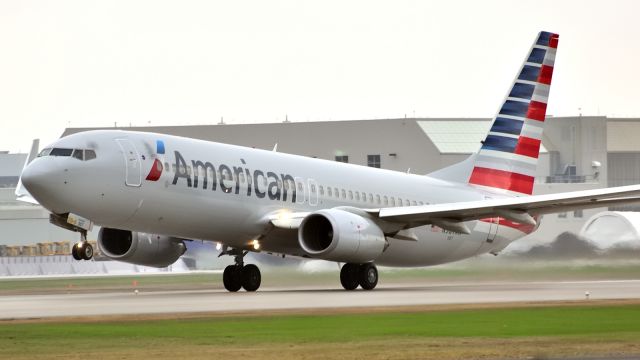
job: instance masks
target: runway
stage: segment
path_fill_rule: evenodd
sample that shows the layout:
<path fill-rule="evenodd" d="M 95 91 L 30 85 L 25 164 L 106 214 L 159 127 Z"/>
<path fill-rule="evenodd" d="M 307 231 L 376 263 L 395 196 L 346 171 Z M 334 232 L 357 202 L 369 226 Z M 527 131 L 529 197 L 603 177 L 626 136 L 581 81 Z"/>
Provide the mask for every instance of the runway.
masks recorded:
<path fill-rule="evenodd" d="M 341 289 L 310 288 L 264 288 L 254 293 L 239 292 L 231 293 L 221 290 L 160 291 L 148 292 L 117 292 L 81 294 L 36 295 L 20 295 L 0 296 L 0 319 L 18 319 L 81 316 L 209 312 L 234 312 L 270 310 L 380 307 L 422 305 L 558 301 L 575 300 L 586 300 L 586 293 L 591 300 L 608 299 L 640 299 L 640 280 L 600 281 L 471 283 L 442 283 L 430 285 L 414 284 L 381 286 L 372 291 L 345 291 Z"/>

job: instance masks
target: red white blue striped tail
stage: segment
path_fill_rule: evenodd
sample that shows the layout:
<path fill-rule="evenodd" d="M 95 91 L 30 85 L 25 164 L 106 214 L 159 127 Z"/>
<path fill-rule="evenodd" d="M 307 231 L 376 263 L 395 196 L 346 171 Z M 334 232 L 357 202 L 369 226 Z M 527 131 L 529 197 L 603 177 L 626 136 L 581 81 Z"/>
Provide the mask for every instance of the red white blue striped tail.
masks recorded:
<path fill-rule="evenodd" d="M 468 183 L 519 195 L 532 193 L 541 140 L 559 35 L 547 32 L 540 32 L 517 76 L 502 106 L 497 114 L 477 156 Z"/>

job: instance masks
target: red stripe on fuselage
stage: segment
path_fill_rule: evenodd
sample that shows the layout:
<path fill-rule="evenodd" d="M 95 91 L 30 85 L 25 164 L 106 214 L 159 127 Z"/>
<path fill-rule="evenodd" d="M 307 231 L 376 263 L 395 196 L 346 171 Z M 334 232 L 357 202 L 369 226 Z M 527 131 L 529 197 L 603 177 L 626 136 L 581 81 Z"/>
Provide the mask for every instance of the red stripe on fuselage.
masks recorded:
<path fill-rule="evenodd" d="M 532 194 L 532 192 L 534 181 L 534 177 L 516 173 L 499 170 L 480 167 L 474 167 L 468 183 L 497 188 L 527 194 Z"/>

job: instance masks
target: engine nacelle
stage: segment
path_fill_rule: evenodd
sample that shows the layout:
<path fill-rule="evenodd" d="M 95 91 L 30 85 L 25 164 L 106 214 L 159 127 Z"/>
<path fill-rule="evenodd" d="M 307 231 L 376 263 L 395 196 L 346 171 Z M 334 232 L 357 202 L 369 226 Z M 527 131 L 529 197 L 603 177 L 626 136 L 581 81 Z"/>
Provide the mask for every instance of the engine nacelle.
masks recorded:
<path fill-rule="evenodd" d="M 313 258 L 342 262 L 363 263 L 374 260 L 382 254 L 386 246 L 386 239 L 381 229 L 371 220 L 347 211 L 336 209 L 327 209 L 312 213 L 302 220 L 298 233 L 299 244 L 307 255 Z"/>
<path fill-rule="evenodd" d="M 173 264 L 187 250 L 183 240 L 167 236 L 149 234 L 109 228 L 101 228 L 99 233 L 98 242 L 100 249 L 104 255 L 111 259 L 137 265 L 141 265 L 161 268 Z"/>

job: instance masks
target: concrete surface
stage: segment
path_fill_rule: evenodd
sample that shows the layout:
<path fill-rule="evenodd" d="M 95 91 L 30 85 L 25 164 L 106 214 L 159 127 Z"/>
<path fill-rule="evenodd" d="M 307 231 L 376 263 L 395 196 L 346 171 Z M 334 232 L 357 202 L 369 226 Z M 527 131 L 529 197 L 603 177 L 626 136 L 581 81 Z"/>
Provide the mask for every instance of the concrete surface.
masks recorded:
<path fill-rule="evenodd" d="M 84 294 L 40 295 L 22 295 L 0 296 L 0 319 L 16 319 L 70 316 L 177 313 L 200 312 L 233 312 L 268 310 L 359 307 L 443 304 L 457 304 L 577 300 L 586 300 L 585 292 L 589 293 L 589 299 L 640 299 L 640 280 L 614 280 L 610 281 L 538 282 L 508 283 L 454 283 L 425 285 L 383 285 L 372 291 L 357 290 L 349 292 L 336 288 L 332 289 L 308 287 L 282 288 L 263 288 L 255 293 L 231 293 L 221 290 L 162 291 L 152 292 L 108 292 Z"/>

